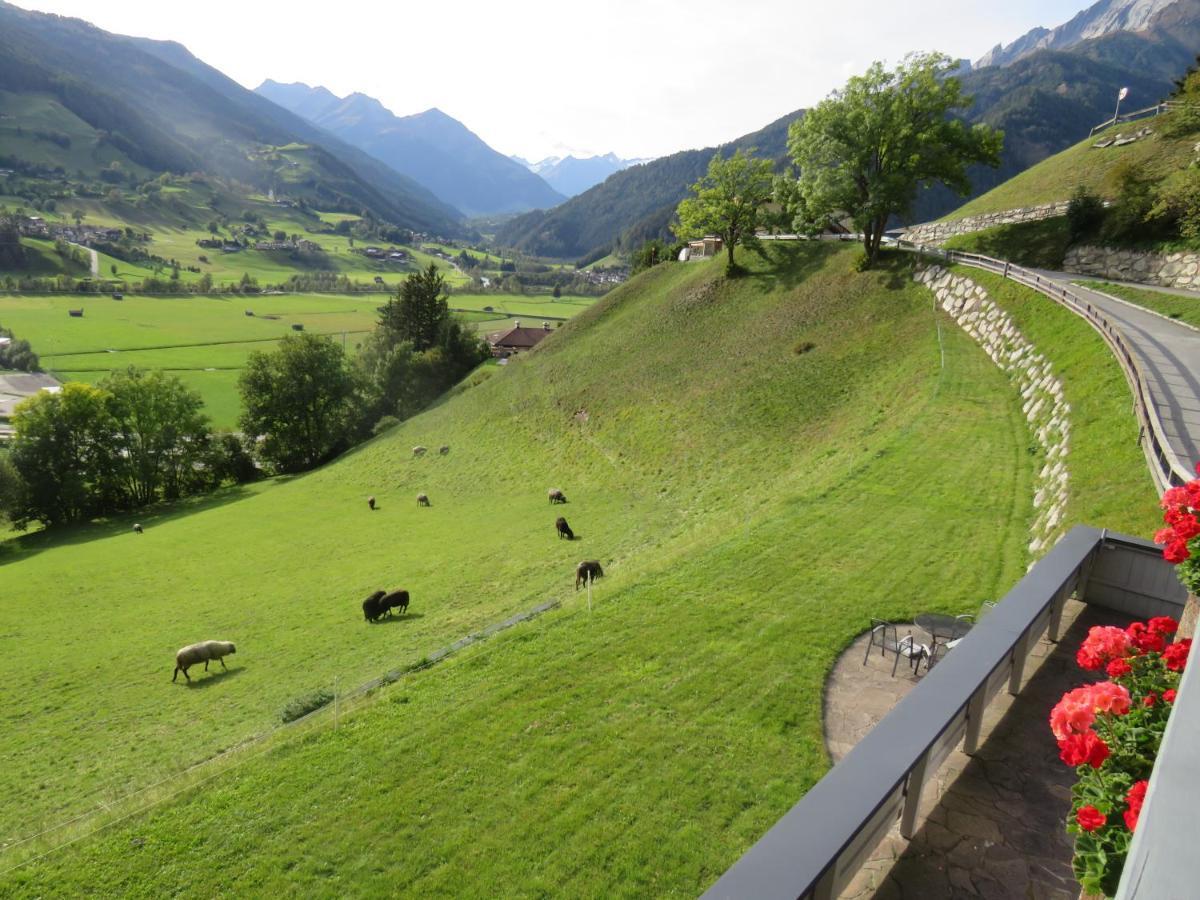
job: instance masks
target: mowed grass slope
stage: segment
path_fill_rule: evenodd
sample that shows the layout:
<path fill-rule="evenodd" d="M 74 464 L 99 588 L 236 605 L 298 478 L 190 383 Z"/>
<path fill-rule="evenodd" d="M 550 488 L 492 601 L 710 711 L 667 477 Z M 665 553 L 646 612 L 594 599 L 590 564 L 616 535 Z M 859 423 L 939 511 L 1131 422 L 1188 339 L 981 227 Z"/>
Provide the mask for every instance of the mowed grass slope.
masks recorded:
<path fill-rule="evenodd" d="M 719 264 L 661 265 L 581 314 L 530 355 L 318 472 L 145 519 L 142 537 L 120 522 L 10 543 L 1 559 L 7 592 L 2 609 L 0 842 L 70 816 L 272 727 L 287 700 L 317 688 L 357 684 L 503 617 L 556 596 L 568 605 L 402 681 L 333 731 L 291 741 L 171 803 L 0 878 L 0 892 L 27 896 L 298 893 L 304 895 L 695 895 L 824 773 L 821 689 L 830 664 L 872 615 L 901 619 L 926 610 L 966 611 L 1002 594 L 1023 572 L 1031 507 L 1029 438 L 1012 385 L 966 337 L 943 318 L 944 367 L 929 293 L 909 280 L 907 259 L 876 272 L 856 273 L 853 248 L 775 245 L 769 262 L 746 256 L 752 275 L 728 283 Z M 211 637 L 237 641 L 231 674 L 171 685 L 172 652 L 183 643 Z M 409 618 L 367 626 L 357 604 L 371 589 L 388 586 L 413 592 Z M 592 613 L 573 592 L 572 566 L 581 558 L 603 560 Z M 565 514 L 581 540 L 556 541 L 552 520 Z M 451 454 L 413 459 L 410 447 L 444 443 Z M 571 503 L 550 508 L 546 487 L 562 487 Z M 433 508 L 417 509 L 416 491 L 429 492 Z"/>

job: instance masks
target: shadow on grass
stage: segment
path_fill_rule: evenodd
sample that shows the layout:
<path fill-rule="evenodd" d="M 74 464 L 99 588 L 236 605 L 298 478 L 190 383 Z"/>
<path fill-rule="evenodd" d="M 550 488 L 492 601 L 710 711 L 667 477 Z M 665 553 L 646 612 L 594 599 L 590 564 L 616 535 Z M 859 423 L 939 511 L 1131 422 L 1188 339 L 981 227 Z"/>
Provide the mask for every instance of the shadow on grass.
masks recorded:
<path fill-rule="evenodd" d="M 244 667 L 240 666 L 233 668 L 226 669 L 217 668 L 185 682 L 185 686 L 191 689 L 205 688 L 234 677 L 246 671 Z"/>
<path fill-rule="evenodd" d="M 413 613 L 407 613 L 397 616 L 385 616 L 370 624 L 378 625 L 389 624 L 397 624 L 406 622 L 410 620 L 421 619 L 425 615 L 421 613 L 415 612 Z"/>
<path fill-rule="evenodd" d="M 37 553 L 60 547 L 78 545 L 123 534 L 131 540 L 152 541 L 154 528 L 180 518 L 235 502 L 252 495 L 244 486 L 231 486 L 209 494 L 183 499 L 117 515 L 110 518 L 46 529 L 0 542 L 0 566 L 27 558 Z M 133 532 L 135 522 L 143 527 L 144 533 L 139 535 Z"/>
<path fill-rule="evenodd" d="M 762 286 L 765 291 L 794 288 L 823 268 L 829 256 L 845 245 L 840 243 L 808 241 L 794 242 L 764 241 L 755 253 L 769 268 L 761 271 L 749 271 L 737 276 L 737 280 L 751 280 Z"/>

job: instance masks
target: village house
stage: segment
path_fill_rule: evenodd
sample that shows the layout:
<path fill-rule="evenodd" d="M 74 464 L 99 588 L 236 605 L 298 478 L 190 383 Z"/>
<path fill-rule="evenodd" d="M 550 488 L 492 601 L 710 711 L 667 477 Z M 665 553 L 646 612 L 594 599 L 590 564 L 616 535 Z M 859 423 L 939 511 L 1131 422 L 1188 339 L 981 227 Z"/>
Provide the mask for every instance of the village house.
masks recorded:
<path fill-rule="evenodd" d="M 717 255 L 723 250 L 723 242 L 720 237 L 708 235 L 701 239 L 688 242 L 687 248 L 689 252 L 689 259 L 709 258 Z"/>
<path fill-rule="evenodd" d="M 510 330 L 488 334 L 487 339 L 494 357 L 505 358 L 518 353 L 530 350 L 542 341 L 550 333 L 551 329 L 549 322 L 543 322 L 541 328 L 523 327 L 518 319 Z"/>

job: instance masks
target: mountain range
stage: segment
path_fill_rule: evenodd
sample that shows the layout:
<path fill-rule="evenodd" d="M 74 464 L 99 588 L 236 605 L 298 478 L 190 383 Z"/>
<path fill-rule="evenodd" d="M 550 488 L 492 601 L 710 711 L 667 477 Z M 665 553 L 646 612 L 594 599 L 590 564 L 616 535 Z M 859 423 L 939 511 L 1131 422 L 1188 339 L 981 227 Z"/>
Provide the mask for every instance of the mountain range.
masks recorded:
<path fill-rule="evenodd" d="M 598 258 L 613 250 L 628 251 L 648 239 L 669 235 L 669 223 L 680 200 L 687 195 L 688 187 L 702 176 L 715 152 L 727 156 L 739 149 L 755 149 L 758 154 L 775 160 L 780 169 L 786 164 L 787 127 L 803 113 L 799 111 L 786 115 L 758 131 L 721 146 L 698 150 L 687 150 L 627 168 L 552 210 L 531 212 L 505 223 L 496 233 L 498 243 L 532 254 L 577 259 Z"/>
<path fill-rule="evenodd" d="M 1004 130 L 1006 140 L 999 168 L 972 168 L 972 192 L 964 199 L 941 187 L 921 192 L 908 219 L 918 222 L 939 217 L 1021 171 L 1086 137 L 1091 127 L 1111 116 L 1119 88 L 1129 87 L 1129 103 L 1148 107 L 1167 95 L 1200 49 L 1200 0 L 1101 0 L 1060 28 L 1039 30 L 994 51 L 974 66 L 966 63 L 956 74 L 974 101 L 963 118 Z M 652 237 L 670 237 L 669 224 L 674 208 L 701 175 L 714 152 L 730 153 L 738 147 L 758 147 L 758 152 L 784 166 L 787 124 L 802 115 L 799 110 L 758 131 L 715 149 L 683 151 L 619 173 L 551 211 L 529 213 L 507 223 L 496 235 L 501 243 L 533 254 L 588 259 L 616 250 L 625 251 Z"/>
<path fill-rule="evenodd" d="M 510 157 L 541 177 L 554 188 L 567 197 L 573 197 L 600 183 L 613 174 L 631 166 L 648 162 L 650 159 L 622 159 L 611 153 L 587 157 L 577 157 L 573 155 L 548 157 L 537 162 L 530 162 L 518 156 Z"/>
<path fill-rule="evenodd" d="M 1038 26 L 1008 45 L 997 45 L 974 64 L 976 68 L 1008 65 L 1038 50 L 1067 50 L 1085 41 L 1117 32 L 1137 32 L 1151 29 L 1162 12 L 1175 4 L 1176 0 L 1101 0 L 1092 6 L 1080 12 L 1068 22 L 1053 29 Z"/>
<path fill-rule="evenodd" d="M 0 83 L 10 115 L 19 126 L 27 113 L 31 124 L 41 121 L 69 123 L 88 138 L 86 147 L 51 134 L 37 146 L 42 163 L 68 171 L 118 163 L 135 172 L 201 172 L 263 192 L 277 189 L 325 208 L 368 213 L 393 224 L 450 235 L 464 232 L 460 213 L 419 184 L 296 115 L 259 96 L 197 59 L 180 44 L 110 34 L 81 20 L 30 12 L 0 1 Z"/>
<path fill-rule="evenodd" d="M 425 186 L 443 201 L 470 216 L 487 216 L 555 206 L 567 198 L 528 168 L 494 150 L 459 121 L 435 108 L 413 115 L 398 117 L 376 99 L 358 92 L 340 98 L 323 87 L 313 87 L 300 83 L 282 84 L 268 79 L 256 88 L 257 93 Z"/>

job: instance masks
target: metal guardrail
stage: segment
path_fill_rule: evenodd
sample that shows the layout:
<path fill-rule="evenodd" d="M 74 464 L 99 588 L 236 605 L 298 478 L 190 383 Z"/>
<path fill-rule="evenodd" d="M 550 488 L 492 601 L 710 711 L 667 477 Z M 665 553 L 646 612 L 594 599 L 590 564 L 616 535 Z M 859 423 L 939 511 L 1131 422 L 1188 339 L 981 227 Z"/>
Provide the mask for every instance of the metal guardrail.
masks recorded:
<path fill-rule="evenodd" d="M 1192 108 L 1192 106 L 1179 101 L 1164 101 L 1152 106 L 1129 113 L 1118 115 L 1092 128 L 1089 132 L 1089 137 L 1100 131 L 1119 123 L 1137 120 L 1142 118 L 1155 117 L 1165 112 L 1181 108 Z"/>
<path fill-rule="evenodd" d="M 989 702 L 1005 685 L 1011 694 L 1019 692 L 1027 659 L 1044 630 L 1057 641 L 1065 605 L 1072 593 L 1089 603 L 1137 615 L 1178 614 L 1186 595 L 1154 543 L 1077 525 L 971 630 L 955 649 L 703 895 L 708 900 L 781 899 L 832 900 L 848 883 L 899 817 L 901 834 L 907 839 L 914 833 L 923 791 L 941 763 L 960 742 L 969 755 L 979 748 L 982 719 Z"/>
<path fill-rule="evenodd" d="M 1104 314 L 1079 294 L 1051 279 L 1041 276 L 1036 272 L 1003 260 L 972 253 L 936 248 L 901 240 L 895 246 L 901 249 L 990 271 L 1036 290 L 1085 319 L 1109 345 L 1130 385 L 1139 426 L 1139 440 L 1149 463 L 1153 479 L 1160 494 L 1171 486 L 1185 483 L 1193 477 L 1191 471 L 1178 457 L 1170 446 L 1146 378 L 1134 352 L 1123 333 L 1106 318 Z"/>

